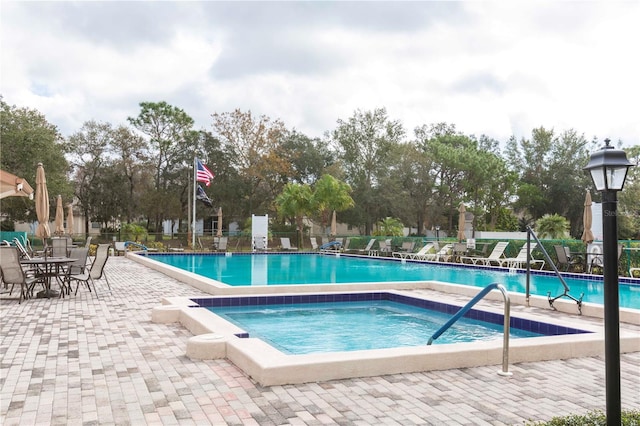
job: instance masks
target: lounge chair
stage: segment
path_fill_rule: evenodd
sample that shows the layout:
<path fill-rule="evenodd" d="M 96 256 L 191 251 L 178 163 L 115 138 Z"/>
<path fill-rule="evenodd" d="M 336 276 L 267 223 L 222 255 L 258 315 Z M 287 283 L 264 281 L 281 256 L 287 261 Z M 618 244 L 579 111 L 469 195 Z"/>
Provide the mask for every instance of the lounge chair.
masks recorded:
<path fill-rule="evenodd" d="M 479 257 L 465 256 L 461 257 L 461 263 L 468 263 L 467 260 L 476 265 L 480 264 L 486 266 L 490 266 L 494 264 L 499 265 L 500 260 L 504 255 L 505 250 L 509 243 L 507 242 L 498 242 L 493 249 L 489 256 L 485 257 Z"/>
<path fill-rule="evenodd" d="M 372 252 L 373 251 L 372 248 L 376 241 L 376 239 L 370 239 L 368 243 L 365 248 L 361 249 L 358 249 L 354 250 L 355 252 L 364 254 L 365 253 L 370 255 Z"/>
<path fill-rule="evenodd" d="M 315 237 L 311 237 L 310 240 L 311 246 L 313 251 L 314 250 L 318 250 L 318 248 L 317 239 Z"/>
<path fill-rule="evenodd" d="M 630 277 L 634 278 L 635 276 L 635 272 L 637 272 L 639 273 L 638 276 L 640 279 L 640 268 L 631 268 L 629 269 Z"/>
<path fill-rule="evenodd" d="M 391 253 L 392 251 L 392 239 L 387 239 L 383 241 L 379 241 L 379 249 L 378 249 L 380 254 Z"/>
<path fill-rule="evenodd" d="M 413 241 L 406 241 L 404 242 L 403 242 L 400 248 L 396 252 L 392 252 L 392 256 L 394 257 L 398 257 L 402 258 L 404 254 L 408 253 L 412 253 L 415 247 L 415 242 Z"/>
<path fill-rule="evenodd" d="M 437 250 L 437 247 L 435 243 L 427 243 L 417 252 L 407 252 L 409 253 L 396 252 L 397 255 L 393 257 L 398 257 L 406 259 L 413 259 L 420 258 L 433 250 Z"/>
<path fill-rule="evenodd" d="M 228 242 L 228 237 L 215 237 L 214 240 L 213 244 L 213 248 L 216 252 L 221 251 L 225 251 L 226 253 Z"/>
<path fill-rule="evenodd" d="M 434 253 L 427 253 L 421 257 L 417 257 L 417 259 L 421 260 L 434 261 L 438 262 L 439 261 L 448 261 L 452 256 L 451 252 L 453 248 L 453 244 L 447 244 L 441 248 L 438 252 Z"/>
<path fill-rule="evenodd" d="M 499 266 L 503 267 L 514 268 L 523 268 L 523 266 L 527 264 L 527 244 L 525 243 L 516 257 L 512 258 L 503 258 L 498 260 Z M 531 257 L 530 264 L 533 265 L 540 265 L 539 270 L 543 268 L 545 264 L 545 260 L 538 260 Z M 537 247 L 537 243 L 532 243 L 530 248 L 531 252 Z"/>
<path fill-rule="evenodd" d="M 280 238 L 281 242 L 281 246 L 283 250 L 291 251 L 295 251 L 299 249 L 298 248 L 294 246 L 291 246 L 290 238 L 286 237 L 282 237 Z"/>

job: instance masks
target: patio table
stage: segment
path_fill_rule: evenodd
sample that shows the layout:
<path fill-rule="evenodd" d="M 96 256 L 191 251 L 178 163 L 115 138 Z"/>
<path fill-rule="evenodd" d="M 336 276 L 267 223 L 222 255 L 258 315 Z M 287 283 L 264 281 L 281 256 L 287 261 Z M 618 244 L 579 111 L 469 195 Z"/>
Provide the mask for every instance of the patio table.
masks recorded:
<path fill-rule="evenodd" d="M 60 267 L 70 263 L 78 259 L 66 257 L 36 257 L 29 259 L 22 259 L 20 264 L 37 266 L 39 270 L 35 273 L 44 279 L 44 283 L 45 289 L 37 293 L 37 298 L 44 298 L 59 297 L 59 293 L 51 289 L 51 279 L 55 278 L 61 283 L 61 287 L 64 288 L 64 284 L 60 281 L 60 277 L 64 275 L 61 271 Z"/>

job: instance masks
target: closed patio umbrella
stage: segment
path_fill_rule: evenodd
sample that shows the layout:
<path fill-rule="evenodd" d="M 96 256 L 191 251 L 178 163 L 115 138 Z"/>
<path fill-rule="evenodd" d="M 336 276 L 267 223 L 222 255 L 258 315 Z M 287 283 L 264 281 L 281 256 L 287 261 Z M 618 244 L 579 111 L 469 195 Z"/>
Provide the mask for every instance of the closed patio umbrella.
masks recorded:
<path fill-rule="evenodd" d="M 36 194 L 35 199 L 36 213 L 39 224 L 35 232 L 35 237 L 43 239 L 43 245 L 46 245 L 46 239 L 52 235 L 49 226 L 49 200 L 47 187 L 45 173 L 42 163 L 38 163 L 36 178 Z"/>
<path fill-rule="evenodd" d="M 458 233 L 457 237 L 459 241 L 462 241 L 466 239 L 465 234 L 466 213 L 466 209 L 464 203 L 461 202 L 459 206 L 459 213 Z"/>
<path fill-rule="evenodd" d="M 64 233 L 64 211 L 63 206 L 62 199 L 61 195 L 58 195 L 57 200 L 56 206 L 55 221 L 55 226 L 54 235 L 58 236 L 62 236 Z"/>
<path fill-rule="evenodd" d="M 74 225 L 73 208 L 72 203 L 68 205 L 67 226 L 67 233 L 71 236 L 73 235 Z"/>
<path fill-rule="evenodd" d="M 331 235 L 334 236 L 337 234 L 337 224 L 336 211 L 334 210 L 332 215 L 331 228 Z"/>
<path fill-rule="evenodd" d="M 222 237 L 222 209 L 223 208 L 219 207 L 217 215 L 218 215 L 217 224 L 217 237 Z"/>
<path fill-rule="evenodd" d="M 592 213 L 591 209 L 592 203 L 592 199 L 589 191 L 587 191 L 584 204 L 583 219 L 584 230 L 582 236 L 582 240 L 585 244 L 589 244 L 594 241 L 594 237 L 593 233 L 591 229 L 592 225 Z"/>

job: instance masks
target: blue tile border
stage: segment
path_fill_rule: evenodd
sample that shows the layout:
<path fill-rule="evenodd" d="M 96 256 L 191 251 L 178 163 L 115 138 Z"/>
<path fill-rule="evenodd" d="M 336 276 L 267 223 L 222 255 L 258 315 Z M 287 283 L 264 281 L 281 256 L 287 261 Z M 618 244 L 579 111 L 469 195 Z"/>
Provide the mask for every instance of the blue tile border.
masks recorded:
<path fill-rule="evenodd" d="M 381 292 L 335 293 L 322 293 L 293 295 L 247 296 L 226 296 L 195 298 L 189 299 L 200 307 L 207 308 L 226 307 L 316 303 L 354 302 L 371 301 L 391 301 L 453 315 L 458 311 L 460 307 L 426 299 L 416 298 L 410 296 L 380 291 Z M 510 317 L 510 327 L 545 335 L 550 336 L 559 335 L 592 333 L 588 331 L 536 321 L 515 317 Z M 471 309 L 464 316 L 471 319 L 502 325 L 504 321 L 504 315 L 480 310 Z"/>

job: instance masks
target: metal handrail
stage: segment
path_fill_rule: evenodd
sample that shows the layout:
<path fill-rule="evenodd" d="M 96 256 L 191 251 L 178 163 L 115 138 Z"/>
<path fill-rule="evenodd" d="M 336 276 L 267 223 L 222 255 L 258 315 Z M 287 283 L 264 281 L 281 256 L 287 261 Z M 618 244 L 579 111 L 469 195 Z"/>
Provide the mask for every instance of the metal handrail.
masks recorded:
<path fill-rule="evenodd" d="M 533 236 L 548 263 L 552 268 L 564 287 L 564 292 L 552 299 L 550 290 L 548 293 L 548 301 L 550 306 L 555 310 L 553 303 L 558 299 L 562 297 L 567 297 L 576 302 L 578 307 L 579 312 L 581 315 L 582 300 L 584 293 L 581 294 L 580 298 L 576 298 L 569 294 L 570 289 L 566 282 L 559 271 L 533 230 L 528 225 L 527 228 L 528 236 Z M 530 272 L 529 263 L 527 265 L 527 290 L 529 288 Z M 529 292 L 527 291 L 527 304 L 529 299 Z"/>
<path fill-rule="evenodd" d="M 486 287 L 464 306 L 448 321 L 433 334 L 428 341 L 427 345 L 430 345 L 466 313 L 479 301 L 491 291 L 497 289 L 502 293 L 504 302 L 504 312 L 503 316 L 504 320 L 503 325 L 503 352 L 502 371 L 498 373 L 501 375 L 511 375 L 512 373 L 508 372 L 509 339 L 510 329 L 510 300 L 505 287 L 498 283 L 492 283 Z"/>

